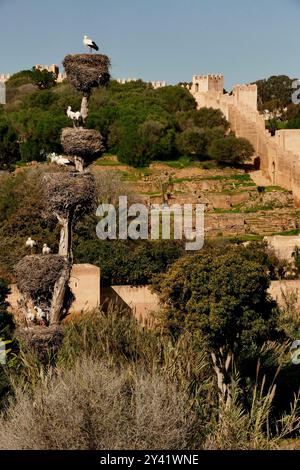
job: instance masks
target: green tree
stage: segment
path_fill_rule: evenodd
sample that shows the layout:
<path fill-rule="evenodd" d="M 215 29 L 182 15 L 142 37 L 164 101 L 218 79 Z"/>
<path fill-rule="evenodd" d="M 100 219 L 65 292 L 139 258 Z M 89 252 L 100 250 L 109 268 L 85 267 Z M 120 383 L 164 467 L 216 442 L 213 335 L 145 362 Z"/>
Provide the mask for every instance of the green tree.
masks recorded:
<path fill-rule="evenodd" d="M 10 169 L 20 158 L 20 153 L 17 134 L 14 129 L 11 123 L 4 117 L 0 116 L 0 169 L 3 170 Z"/>
<path fill-rule="evenodd" d="M 179 124 L 182 130 L 193 127 L 197 127 L 203 129 L 222 128 L 224 131 L 229 128 L 229 124 L 222 112 L 219 110 L 211 108 L 205 108 L 205 107 L 198 110 L 190 110 L 186 112 L 180 114 L 178 117 Z"/>
<path fill-rule="evenodd" d="M 51 88 L 55 86 L 56 84 L 56 75 L 53 73 L 46 70 L 38 70 L 34 67 L 32 70 L 32 75 L 33 83 L 37 85 L 40 90 L 43 90 Z"/>
<path fill-rule="evenodd" d="M 86 262 L 97 265 L 101 268 L 101 285 L 143 285 L 151 283 L 155 276 L 167 270 L 178 258 L 184 254 L 184 250 L 180 243 L 169 241 L 141 241 L 139 242 L 127 241 L 80 240 L 75 248 L 74 253 L 76 262 Z"/>
<path fill-rule="evenodd" d="M 244 162 L 251 157 L 254 153 L 254 149 L 251 143 L 246 139 L 242 138 L 238 138 L 232 135 L 225 138 L 214 140 L 211 145 L 208 152 L 211 157 L 221 163 L 236 165 Z"/>
<path fill-rule="evenodd" d="M 270 111 L 277 109 L 283 108 L 290 104 L 291 102 L 293 91 L 292 84 L 294 80 L 285 75 L 280 75 L 278 76 L 272 76 L 266 79 L 256 81 L 255 84 L 257 84 L 258 90 L 258 106 L 261 111 L 267 109 Z"/>
<path fill-rule="evenodd" d="M 207 153 L 207 139 L 205 131 L 196 127 L 190 128 L 177 135 L 176 140 L 176 144 L 179 152 L 183 155 L 202 156 Z"/>
<path fill-rule="evenodd" d="M 277 325 L 279 314 L 276 308 L 276 304 L 268 295 L 269 280 L 262 265 L 256 261 L 249 259 L 249 251 L 243 247 L 230 247 L 225 252 L 219 249 L 204 251 L 197 255 L 183 258 L 174 264 L 157 287 L 162 301 L 165 306 L 163 317 L 163 321 L 166 327 L 177 335 L 187 330 L 199 334 L 206 344 L 211 356 L 212 365 L 216 375 L 221 406 L 229 407 L 232 399 L 231 376 L 233 358 L 238 368 L 243 360 L 258 357 L 261 346 L 267 340 L 272 340 L 278 337 Z"/>
<path fill-rule="evenodd" d="M 19 87 L 26 84 L 30 83 L 34 83 L 32 70 L 23 70 L 12 75 L 6 83 L 7 88 Z"/>

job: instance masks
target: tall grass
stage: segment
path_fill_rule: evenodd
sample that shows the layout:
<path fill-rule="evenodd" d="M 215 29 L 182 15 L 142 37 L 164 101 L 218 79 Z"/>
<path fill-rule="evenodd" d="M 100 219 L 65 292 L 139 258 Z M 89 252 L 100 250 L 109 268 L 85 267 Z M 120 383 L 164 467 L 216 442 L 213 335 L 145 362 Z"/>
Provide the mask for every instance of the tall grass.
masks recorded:
<path fill-rule="evenodd" d="M 22 366 L 11 379 L 14 386 L 14 394 L 0 418 L 0 449 L 196 449 L 270 449 L 279 447 L 281 439 L 292 435 L 299 430 L 298 395 L 288 411 L 278 421 L 274 413 L 277 373 L 273 380 L 267 380 L 259 366 L 249 406 L 245 406 L 239 376 L 234 378 L 232 407 L 228 410 L 220 410 L 215 379 L 205 346 L 196 335 L 185 333 L 176 341 L 163 332 L 141 328 L 129 314 L 111 306 L 107 313 L 96 311 L 77 318 L 64 326 L 64 339 L 55 364 L 41 365 L 31 351 L 22 351 Z M 277 355 L 282 355 L 282 348 L 269 344 L 267 350 L 274 349 Z"/>

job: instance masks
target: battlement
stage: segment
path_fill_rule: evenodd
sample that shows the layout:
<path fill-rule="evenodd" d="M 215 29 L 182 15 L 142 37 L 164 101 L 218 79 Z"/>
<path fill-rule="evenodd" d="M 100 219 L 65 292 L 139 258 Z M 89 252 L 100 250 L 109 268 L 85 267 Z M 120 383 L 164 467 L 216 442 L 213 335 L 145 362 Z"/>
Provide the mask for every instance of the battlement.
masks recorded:
<path fill-rule="evenodd" d="M 219 93 L 223 94 L 224 84 L 224 76 L 221 74 L 209 74 L 207 75 L 197 75 L 193 77 L 191 90 L 192 94 L 205 93 Z"/>
<path fill-rule="evenodd" d="M 238 84 L 233 86 L 233 91 L 237 90 L 241 91 L 250 92 L 256 92 L 257 90 L 257 85 L 255 84 L 244 84 L 240 85 Z"/>
<path fill-rule="evenodd" d="M 233 91 L 234 101 L 236 105 L 241 104 L 245 105 L 257 111 L 257 104 L 258 94 L 257 85 L 255 84 L 245 84 L 243 85 L 236 85 L 233 87 Z"/>
<path fill-rule="evenodd" d="M 155 89 L 162 88 L 167 86 L 167 82 L 163 80 L 159 80 L 157 81 L 153 81 L 149 82 L 153 87 Z M 126 78 L 128 79 L 122 78 L 124 79 L 116 79 L 116 81 L 120 84 L 124 84 L 137 81 L 139 80 L 135 78 Z"/>
<path fill-rule="evenodd" d="M 38 70 L 42 71 L 45 70 L 56 75 L 57 77 L 59 74 L 59 67 L 57 65 L 53 64 L 50 66 L 46 65 L 42 65 L 38 64 L 36 66 L 35 64 L 35 69 Z"/>
<path fill-rule="evenodd" d="M 0 74 L 0 82 L 2 83 L 6 83 L 4 82 L 8 81 L 11 76 L 10 74 L 2 74 L 4 73 Z"/>
<path fill-rule="evenodd" d="M 224 75 L 222 74 L 209 74 L 205 75 L 197 75 L 193 77 L 193 80 L 220 80 L 224 79 Z"/>

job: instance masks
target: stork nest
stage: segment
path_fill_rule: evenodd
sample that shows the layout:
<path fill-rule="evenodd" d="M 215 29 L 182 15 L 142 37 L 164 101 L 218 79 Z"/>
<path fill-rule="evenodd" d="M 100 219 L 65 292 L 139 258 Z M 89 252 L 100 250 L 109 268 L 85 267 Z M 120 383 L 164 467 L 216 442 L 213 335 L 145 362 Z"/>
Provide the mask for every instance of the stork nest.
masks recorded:
<path fill-rule="evenodd" d="M 55 283 L 59 278 L 64 268 L 69 263 L 65 258 L 58 255 L 49 255 L 45 256 L 41 255 L 29 255 L 31 256 L 26 256 L 16 265 L 15 270 L 18 288 L 21 293 L 33 299 L 47 299 L 52 298 Z"/>
<path fill-rule="evenodd" d="M 22 343 L 23 349 L 27 350 L 32 351 L 36 354 L 41 363 L 47 365 L 55 360 L 55 357 L 62 343 L 64 335 L 63 332 L 63 328 L 57 325 L 48 327 L 37 326 L 29 328 L 24 329 L 20 329 L 16 332 L 16 336 L 18 340 Z"/>
<path fill-rule="evenodd" d="M 79 91 L 85 94 L 90 94 L 92 88 L 96 88 L 100 86 L 106 86 L 110 80 L 110 75 L 109 71 L 110 65 L 110 59 L 106 55 L 98 54 L 77 54 L 73 55 L 67 55 L 64 60 L 63 63 L 67 76 L 67 80 Z"/>
<path fill-rule="evenodd" d="M 65 154 L 70 155 L 77 156 L 85 158 L 93 158 L 99 156 L 104 149 L 102 142 L 102 137 L 99 131 L 91 129 L 75 128 L 63 128 L 61 136 L 61 143 L 63 147 Z"/>
<path fill-rule="evenodd" d="M 71 218 L 72 222 L 82 215 L 91 207 L 92 207 L 96 198 L 96 190 L 94 178 L 90 173 L 84 173 L 71 172 L 67 173 L 49 173 L 44 176 L 44 190 L 45 204 L 44 215 L 48 218 L 52 218 L 56 216 L 63 218 Z"/>

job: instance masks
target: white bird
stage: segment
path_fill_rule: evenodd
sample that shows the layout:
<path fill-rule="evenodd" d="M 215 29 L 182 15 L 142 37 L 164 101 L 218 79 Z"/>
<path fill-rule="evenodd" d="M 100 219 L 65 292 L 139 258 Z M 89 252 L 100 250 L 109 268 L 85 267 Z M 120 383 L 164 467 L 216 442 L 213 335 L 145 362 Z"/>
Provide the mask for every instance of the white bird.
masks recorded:
<path fill-rule="evenodd" d="M 55 153 L 51 153 L 48 157 L 50 159 L 51 163 L 55 163 L 59 165 L 66 165 L 70 164 L 70 162 L 67 158 L 63 157 L 60 155 L 56 155 Z"/>
<path fill-rule="evenodd" d="M 97 52 L 99 49 L 99 48 L 95 42 L 86 35 L 84 35 L 83 44 L 90 49 L 90 52 L 91 54 L 94 48 Z"/>
<path fill-rule="evenodd" d="M 27 317 L 29 321 L 33 322 L 35 320 L 35 316 L 30 309 L 27 314 Z"/>
<path fill-rule="evenodd" d="M 44 320 L 46 317 L 46 315 L 44 311 L 39 307 L 36 307 L 35 305 L 34 309 L 36 310 L 38 319 L 40 320 Z"/>
<path fill-rule="evenodd" d="M 45 242 L 43 246 L 42 253 L 44 255 L 48 255 L 51 253 L 51 249 L 50 246 L 49 248 Z"/>
<path fill-rule="evenodd" d="M 37 243 L 30 237 L 29 236 L 25 244 L 26 247 L 31 249 L 31 252 L 35 246 L 36 248 Z"/>
<path fill-rule="evenodd" d="M 82 117 L 81 112 L 79 111 L 76 112 L 72 111 L 72 110 L 71 106 L 68 106 L 67 111 L 67 115 L 73 122 L 74 127 L 76 127 L 76 124 L 80 124 Z"/>

